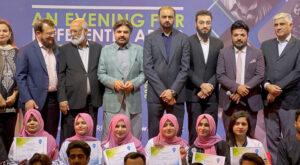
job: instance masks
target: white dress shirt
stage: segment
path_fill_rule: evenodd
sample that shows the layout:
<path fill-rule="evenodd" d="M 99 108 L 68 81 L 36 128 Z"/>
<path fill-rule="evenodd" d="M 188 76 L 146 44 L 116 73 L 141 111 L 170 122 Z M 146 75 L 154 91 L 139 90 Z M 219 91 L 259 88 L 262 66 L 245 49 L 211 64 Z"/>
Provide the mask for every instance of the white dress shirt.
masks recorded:
<path fill-rule="evenodd" d="M 240 54 L 242 58 L 242 73 L 241 77 L 242 77 L 241 81 L 241 85 L 243 85 L 245 82 L 245 66 L 246 54 L 247 46 L 245 46 L 242 50 L 238 50 L 238 49 L 234 47 L 235 53 L 235 58 L 236 62 L 235 60 L 236 64 L 237 64 L 238 53 L 242 53 Z"/>

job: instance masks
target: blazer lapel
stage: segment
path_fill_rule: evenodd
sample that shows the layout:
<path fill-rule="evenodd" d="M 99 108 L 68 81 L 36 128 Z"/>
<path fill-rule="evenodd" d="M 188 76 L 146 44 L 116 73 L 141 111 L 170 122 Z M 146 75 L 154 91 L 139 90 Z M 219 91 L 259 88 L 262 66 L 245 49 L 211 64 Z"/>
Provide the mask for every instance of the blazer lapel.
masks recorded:
<path fill-rule="evenodd" d="M 205 65 L 205 70 L 206 68 L 208 63 L 211 61 L 212 57 L 211 58 L 214 48 L 213 46 L 215 45 L 212 43 L 212 40 L 210 36 L 209 38 L 209 49 L 208 54 L 207 61 Z M 204 59 L 204 53 L 203 55 L 203 61 Z"/>
<path fill-rule="evenodd" d="M 233 45 L 231 51 L 230 49 L 231 52 L 229 54 L 230 57 L 229 57 L 232 64 L 232 67 L 235 75 L 236 77 L 236 66 L 235 51 Z"/>
<path fill-rule="evenodd" d="M 157 36 L 155 41 L 156 41 L 159 46 L 159 48 L 162 54 L 166 61 L 168 61 L 168 57 L 167 57 L 165 45 L 163 39 L 161 35 L 163 34 L 159 33 Z"/>
<path fill-rule="evenodd" d="M 42 67 L 46 73 L 48 73 L 46 65 L 45 60 L 40 47 L 37 40 L 35 40 L 34 43 L 35 50 L 35 54 L 39 60 L 41 64 Z"/>
<path fill-rule="evenodd" d="M 87 73 L 89 73 L 89 70 L 90 72 L 92 65 L 93 67 L 92 63 L 96 61 L 94 60 L 98 60 L 93 58 L 95 57 L 94 56 L 93 53 L 95 52 L 94 49 L 95 48 L 93 44 L 90 43 L 92 42 L 86 41 L 89 42 L 89 54 L 88 65 L 88 69 Z"/>
<path fill-rule="evenodd" d="M 249 64 L 252 59 L 252 55 L 254 55 L 250 52 L 251 50 L 251 49 L 248 45 L 246 51 L 245 66 L 245 75 L 246 75 Z"/>
<path fill-rule="evenodd" d="M 136 59 L 137 53 L 136 49 L 129 43 L 128 47 L 129 45 L 129 55 L 130 61 L 129 66 L 130 64 L 129 68 L 129 72 L 127 73 L 130 73 L 133 65 L 134 64 Z"/>
<path fill-rule="evenodd" d="M 108 58 L 112 58 L 113 65 L 115 65 L 115 66 L 121 75 L 123 75 L 123 71 L 121 70 L 120 69 L 119 61 L 117 57 L 117 55 L 118 51 L 117 53 L 119 46 L 115 43 L 113 43 L 114 50 L 113 48 L 111 54 L 111 57 Z"/>
<path fill-rule="evenodd" d="M 85 72 L 87 72 L 85 69 L 82 61 L 77 47 L 76 46 L 72 44 L 73 47 L 72 52 L 73 50 L 74 60 L 75 63 L 80 65 Z"/>
<path fill-rule="evenodd" d="M 286 55 L 289 50 L 294 46 L 295 42 L 294 43 L 295 39 L 296 38 L 291 37 L 290 41 L 288 42 L 286 46 L 282 52 L 279 57 L 279 59 Z M 278 49 L 277 50 L 278 52 Z"/>

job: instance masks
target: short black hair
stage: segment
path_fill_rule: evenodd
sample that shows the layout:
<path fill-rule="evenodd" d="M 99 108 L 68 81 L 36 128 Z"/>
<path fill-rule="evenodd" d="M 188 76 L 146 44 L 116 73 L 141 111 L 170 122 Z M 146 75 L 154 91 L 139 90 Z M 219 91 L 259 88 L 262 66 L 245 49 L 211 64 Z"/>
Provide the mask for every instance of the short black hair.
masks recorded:
<path fill-rule="evenodd" d="M 300 116 L 300 109 L 298 109 L 295 114 L 295 121 L 297 121 L 299 116 Z"/>
<path fill-rule="evenodd" d="M 35 153 L 31 158 L 29 161 L 29 165 L 33 165 L 35 162 L 39 162 L 43 165 L 51 165 L 52 163 L 51 159 L 46 155 L 44 154 Z"/>
<path fill-rule="evenodd" d="M 233 31 L 233 30 L 238 29 L 243 29 L 247 31 L 247 35 L 249 31 L 249 28 L 247 24 L 245 22 L 241 20 L 238 20 L 234 22 L 231 26 L 231 35 Z"/>
<path fill-rule="evenodd" d="M 68 158 L 70 155 L 70 150 L 75 148 L 79 148 L 82 149 L 82 150 L 86 156 L 86 157 L 90 157 L 91 149 L 90 147 L 86 142 L 82 141 L 74 140 L 76 141 L 72 141 L 71 144 L 70 142 L 66 151 Z"/>
<path fill-rule="evenodd" d="M 35 21 L 34 27 L 34 31 L 36 32 L 38 31 L 43 32 L 44 28 L 43 30 L 43 24 L 47 24 L 49 26 L 54 28 L 55 26 L 54 22 L 51 20 L 47 18 L 43 18 L 41 19 L 36 22 Z"/>
<path fill-rule="evenodd" d="M 196 13 L 195 18 L 196 23 L 197 21 L 197 17 L 200 16 L 210 16 L 211 20 L 213 19 L 211 12 L 207 10 L 200 10 Z"/>
<path fill-rule="evenodd" d="M 125 19 L 120 19 L 122 20 L 118 20 L 115 24 L 114 23 L 113 30 L 116 31 L 116 29 L 122 26 L 127 26 L 130 30 L 131 33 L 133 29 L 133 26 L 130 21 L 129 21 Z"/>
<path fill-rule="evenodd" d="M 142 159 L 145 165 L 146 163 L 146 159 L 144 155 L 138 152 L 131 152 L 127 154 L 124 158 L 124 164 L 126 164 L 127 159 L 135 159 L 142 158 Z"/>
<path fill-rule="evenodd" d="M 254 163 L 256 164 L 254 165 L 265 165 L 265 164 L 262 158 L 255 153 L 244 153 L 241 158 L 239 162 L 240 164 L 241 165 L 243 164 L 241 163 L 245 160 L 250 161 Z"/>

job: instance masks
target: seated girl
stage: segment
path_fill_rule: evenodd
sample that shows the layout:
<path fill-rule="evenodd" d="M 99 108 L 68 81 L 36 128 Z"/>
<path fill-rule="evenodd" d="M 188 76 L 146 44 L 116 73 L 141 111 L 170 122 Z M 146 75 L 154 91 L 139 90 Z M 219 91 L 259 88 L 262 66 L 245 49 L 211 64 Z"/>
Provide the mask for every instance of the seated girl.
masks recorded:
<path fill-rule="evenodd" d="M 108 131 L 107 137 L 106 138 L 101 144 L 103 151 L 107 149 L 108 149 L 123 145 L 130 143 L 134 143 L 135 146 L 137 151 L 145 155 L 145 151 L 140 141 L 132 135 L 130 128 L 130 124 L 129 120 L 127 116 L 122 114 L 116 114 L 112 119 L 109 126 Z"/>
<path fill-rule="evenodd" d="M 177 119 L 174 115 L 170 114 L 166 114 L 161 118 L 159 128 L 160 133 L 155 137 L 149 140 L 145 148 L 146 152 L 147 160 L 147 164 L 149 164 L 151 155 L 151 147 L 155 146 L 156 147 L 162 147 L 166 145 L 180 145 L 180 150 L 181 158 L 184 165 L 186 162 L 186 155 L 188 148 L 188 144 L 185 140 L 180 137 L 177 136 L 178 128 L 179 130 L 179 125 Z"/>
<path fill-rule="evenodd" d="M 263 149 L 263 145 L 261 142 L 254 138 L 253 133 L 250 122 L 250 120 L 248 112 L 244 111 L 239 111 L 234 113 L 233 113 L 230 119 L 229 125 L 228 126 L 228 130 L 226 134 L 226 140 L 230 147 L 262 147 Z M 266 164 L 268 163 L 266 160 L 266 158 L 263 158 Z"/>
<path fill-rule="evenodd" d="M 39 111 L 34 109 L 29 109 L 26 113 L 24 117 L 23 127 L 21 131 L 18 136 L 19 137 L 46 137 L 47 139 L 47 156 L 53 160 L 56 160 L 58 157 L 58 146 L 54 137 L 44 130 L 44 122 L 41 115 Z M 14 149 L 15 140 L 10 148 L 9 155 L 9 159 L 12 163 L 10 164 L 19 163 L 16 158 L 16 152 Z"/>
<path fill-rule="evenodd" d="M 101 142 L 96 138 L 92 136 L 93 132 L 93 127 L 94 127 L 92 118 L 89 114 L 85 113 L 79 113 L 76 117 L 74 121 L 74 124 L 75 136 L 68 138 L 63 142 L 60 150 L 59 157 L 58 161 L 57 161 L 52 164 L 69 164 L 68 159 L 68 157 L 66 151 L 69 144 L 71 142 L 75 140 L 86 141 L 84 142 L 91 141 L 97 141 L 97 143 L 99 146 L 100 151 L 98 155 L 99 161 L 101 161 L 102 157 L 102 153 Z"/>
<path fill-rule="evenodd" d="M 220 137 L 216 136 L 216 127 L 215 122 L 212 116 L 208 114 L 202 114 L 197 118 L 196 129 L 198 136 L 194 142 L 194 144 L 189 148 L 188 153 L 188 161 L 190 165 L 192 162 L 193 153 L 196 152 L 215 155 L 222 156 L 226 157 L 225 158 L 225 165 L 230 165 L 230 156 L 229 147 L 227 143 L 223 140 Z"/>

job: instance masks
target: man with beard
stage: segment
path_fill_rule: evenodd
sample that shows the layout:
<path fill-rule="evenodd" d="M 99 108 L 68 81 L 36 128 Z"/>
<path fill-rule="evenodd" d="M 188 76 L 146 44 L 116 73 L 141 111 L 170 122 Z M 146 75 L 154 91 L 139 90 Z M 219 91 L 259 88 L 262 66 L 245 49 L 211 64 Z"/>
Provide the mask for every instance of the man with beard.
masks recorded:
<path fill-rule="evenodd" d="M 223 42 L 215 37 L 210 36 L 211 30 L 212 16 L 210 12 L 206 10 L 201 10 L 196 13 L 195 21 L 195 25 L 197 33 L 189 37 L 189 41 L 191 50 L 190 61 L 190 69 L 188 73 L 188 78 L 186 86 L 187 98 L 187 108 L 189 120 L 188 119 L 189 137 L 189 145 L 193 144 L 194 140 L 198 136 L 195 127 L 198 116 L 204 113 L 209 114 L 213 116 L 216 123 L 218 118 L 218 95 L 218 84 L 216 78 L 216 69 L 219 52 L 223 47 Z"/>
<path fill-rule="evenodd" d="M 74 127 L 74 120 L 78 113 L 89 113 L 93 119 L 94 125 L 93 135 L 95 137 L 97 125 L 98 109 L 102 104 L 102 94 L 103 88 L 97 78 L 98 63 L 102 47 L 99 43 L 87 40 L 88 28 L 88 23 L 83 19 L 80 18 L 73 21 L 70 26 L 70 30 L 72 41 L 62 46 L 60 50 L 59 57 L 58 90 L 58 96 L 59 106 L 62 113 L 61 124 L 61 130 L 60 143 L 62 143 L 65 139 L 74 135 L 75 134 Z"/>
<path fill-rule="evenodd" d="M 144 71 L 145 75 L 148 80 L 147 98 L 148 114 L 148 119 L 149 139 L 159 134 L 159 121 L 165 111 L 176 116 L 178 120 L 179 126 L 178 136 L 181 136 L 184 116 L 184 103 L 186 100 L 185 83 L 188 75 L 190 50 L 187 36 L 173 27 L 175 16 L 175 10 L 169 6 L 164 6 L 159 9 L 158 14 L 160 24 L 160 28 L 145 37 L 144 46 Z"/>
<path fill-rule="evenodd" d="M 300 163 L 300 121 L 300 110 L 297 110 L 295 114 L 295 121 L 294 125 L 297 131 L 296 136 L 294 135 L 291 136 L 283 139 L 280 142 L 278 146 L 277 159 L 277 165 L 287 165 L 285 164 L 294 165 L 299 165 Z"/>
<path fill-rule="evenodd" d="M 231 29 L 231 35 L 233 46 L 228 47 L 221 50 L 219 56 L 217 66 L 217 81 L 221 84 L 219 104 L 223 109 L 223 113 L 222 117 L 225 129 L 227 128 L 232 114 L 237 111 L 243 110 L 248 112 L 250 117 L 250 124 L 247 126 L 255 130 L 257 118 L 257 111 L 263 108 L 263 103 L 262 101 L 260 84 L 263 80 L 264 76 L 264 59 L 261 53 L 258 49 L 247 46 L 249 28 L 243 21 L 239 20 L 232 24 Z M 245 130 L 241 130 L 242 132 Z"/>
<path fill-rule="evenodd" d="M 54 28 L 54 23 L 49 19 L 39 19 L 34 25 L 34 30 L 36 35 L 36 39 L 25 46 L 21 48 L 17 56 L 16 65 L 16 70 L 17 82 L 20 96 L 19 99 L 20 106 L 27 111 L 27 110 L 31 109 L 35 109 L 39 110 L 41 114 L 44 121 L 45 128 L 44 129 L 56 138 L 59 120 L 59 106 L 57 100 L 57 66 L 58 50 L 54 39 L 56 32 Z"/>
<path fill-rule="evenodd" d="M 105 87 L 103 107 L 103 122 L 102 139 L 105 139 L 111 119 L 113 118 L 115 114 L 120 113 L 125 114 L 130 120 L 132 133 L 136 138 L 141 139 L 142 127 L 142 104 L 140 87 L 145 81 L 145 77 L 143 71 L 143 48 L 140 46 L 129 42 L 133 27 L 131 23 L 127 20 L 122 19 L 117 21 L 113 27 L 114 30 L 115 42 L 110 45 L 105 46 L 102 51 L 99 62 L 98 75 L 100 82 L 104 84 Z"/>
<path fill-rule="evenodd" d="M 293 21 L 291 15 L 288 13 L 278 13 L 273 18 L 273 22 L 276 38 L 271 39 L 263 42 L 261 48 L 263 54 L 266 62 L 266 66 L 264 82 L 264 96 L 265 104 L 264 113 L 266 129 L 266 138 L 269 152 L 271 153 L 272 164 L 276 164 L 277 147 L 281 138 L 285 138 L 294 135 L 296 132 L 293 126 L 294 122 L 291 120 L 294 116 L 296 110 L 300 108 L 300 100 L 299 102 L 300 94 L 300 40 L 295 37 L 291 34 L 293 27 Z"/>

